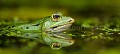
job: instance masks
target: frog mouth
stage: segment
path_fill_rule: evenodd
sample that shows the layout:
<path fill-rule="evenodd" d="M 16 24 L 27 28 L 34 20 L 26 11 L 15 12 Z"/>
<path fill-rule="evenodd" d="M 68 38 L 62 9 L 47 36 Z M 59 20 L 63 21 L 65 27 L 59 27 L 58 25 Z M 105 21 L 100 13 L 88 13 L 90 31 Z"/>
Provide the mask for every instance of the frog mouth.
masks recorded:
<path fill-rule="evenodd" d="M 63 24 L 65 25 L 60 25 L 52 27 L 51 26 L 52 29 L 63 28 L 63 29 L 67 27 L 71 26 L 71 24 Z"/>
<path fill-rule="evenodd" d="M 73 24 L 63 24 L 65 25 L 60 25 L 52 27 L 51 28 L 54 32 L 58 32 L 63 31 L 69 29 L 69 27 Z"/>
<path fill-rule="evenodd" d="M 64 25 L 59 25 L 52 27 L 51 26 L 48 30 L 47 28 L 47 31 L 55 32 L 59 32 L 69 29 L 69 27 L 73 24 L 62 24 Z"/>

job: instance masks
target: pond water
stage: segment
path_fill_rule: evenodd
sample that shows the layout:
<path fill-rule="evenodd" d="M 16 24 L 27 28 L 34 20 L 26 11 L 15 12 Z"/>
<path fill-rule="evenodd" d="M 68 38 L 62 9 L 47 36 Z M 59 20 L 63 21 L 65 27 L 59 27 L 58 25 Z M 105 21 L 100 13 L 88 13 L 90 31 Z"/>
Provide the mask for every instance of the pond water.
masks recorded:
<path fill-rule="evenodd" d="M 14 36 L 9 36 L 1 35 L 0 38 L 0 54 L 10 54 L 8 53 L 15 54 L 119 54 L 120 42 L 120 31 L 118 26 L 117 28 L 118 23 L 113 25 L 113 24 L 110 23 L 106 24 L 93 23 L 94 21 L 90 19 L 86 19 L 81 21 L 77 20 L 76 21 L 70 28 L 70 29 L 65 32 L 59 33 L 21 33 Z"/>

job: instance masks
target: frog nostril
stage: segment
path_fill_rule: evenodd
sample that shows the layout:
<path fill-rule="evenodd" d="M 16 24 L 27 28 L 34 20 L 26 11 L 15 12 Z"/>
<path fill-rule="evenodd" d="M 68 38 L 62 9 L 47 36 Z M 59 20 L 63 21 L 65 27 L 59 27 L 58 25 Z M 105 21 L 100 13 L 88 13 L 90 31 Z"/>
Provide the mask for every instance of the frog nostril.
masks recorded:
<path fill-rule="evenodd" d="M 69 20 L 70 23 L 72 20 Z"/>
<path fill-rule="evenodd" d="M 71 18 L 68 22 L 73 23 L 74 21 L 75 20 Z"/>

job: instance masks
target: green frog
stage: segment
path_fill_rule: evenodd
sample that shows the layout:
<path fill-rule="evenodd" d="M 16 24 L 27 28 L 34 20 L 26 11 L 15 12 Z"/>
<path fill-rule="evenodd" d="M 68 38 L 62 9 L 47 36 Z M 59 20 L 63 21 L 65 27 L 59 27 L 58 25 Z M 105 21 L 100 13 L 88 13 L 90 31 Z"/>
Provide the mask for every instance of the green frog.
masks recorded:
<path fill-rule="evenodd" d="M 10 36 L 23 32 L 60 32 L 66 30 L 71 26 L 74 21 L 74 19 L 70 17 L 64 16 L 63 16 L 61 12 L 56 12 L 54 13 L 50 16 L 43 18 L 39 19 L 41 20 L 32 21 L 34 22 L 24 23 L 13 23 L 13 24 L 6 27 L 4 27 L 0 30 L 2 31 L 1 34 L 4 34 Z"/>
<path fill-rule="evenodd" d="M 11 41 L 12 36 L 13 37 L 20 39 L 19 38 L 21 39 L 19 40 L 23 39 L 28 40 L 26 39 L 31 39 L 37 41 L 35 42 L 43 43 L 49 45 L 51 45 L 49 46 L 53 49 L 59 49 L 65 46 L 69 46 L 73 44 L 74 42 L 74 40 L 69 36 L 71 35 L 66 34 L 63 32 L 61 31 L 64 31 L 68 29 L 72 24 L 74 21 L 74 19 L 70 17 L 64 16 L 63 16 L 61 12 L 56 12 L 54 13 L 50 16 L 43 18 L 42 18 L 39 20 L 34 21 L 26 23 L 21 22 L 19 23 L 20 22 L 14 23 L 15 22 L 10 22 L 6 24 L 6 23 L 0 25 L 5 25 L 1 27 L 3 28 L 1 29 L 0 30 L 0 37 L 6 38 L 4 37 L 11 37 L 10 38 Z M 9 38 L 7 38 L 8 40 Z"/>

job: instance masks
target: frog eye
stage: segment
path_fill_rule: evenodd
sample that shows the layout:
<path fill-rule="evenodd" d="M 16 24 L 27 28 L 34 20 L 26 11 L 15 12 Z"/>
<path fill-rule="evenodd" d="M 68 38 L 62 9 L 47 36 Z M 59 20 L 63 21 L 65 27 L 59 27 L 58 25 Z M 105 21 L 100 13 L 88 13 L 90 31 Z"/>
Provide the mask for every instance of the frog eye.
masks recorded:
<path fill-rule="evenodd" d="M 58 21 L 62 18 L 62 13 L 60 12 L 56 12 L 52 14 L 52 20 L 57 22 Z"/>
<path fill-rule="evenodd" d="M 53 14 L 52 16 L 52 20 L 55 21 L 59 21 L 61 18 L 62 17 L 58 14 Z"/>
<path fill-rule="evenodd" d="M 61 44 L 59 43 L 52 43 L 51 48 L 54 49 L 60 49 L 61 48 Z"/>

